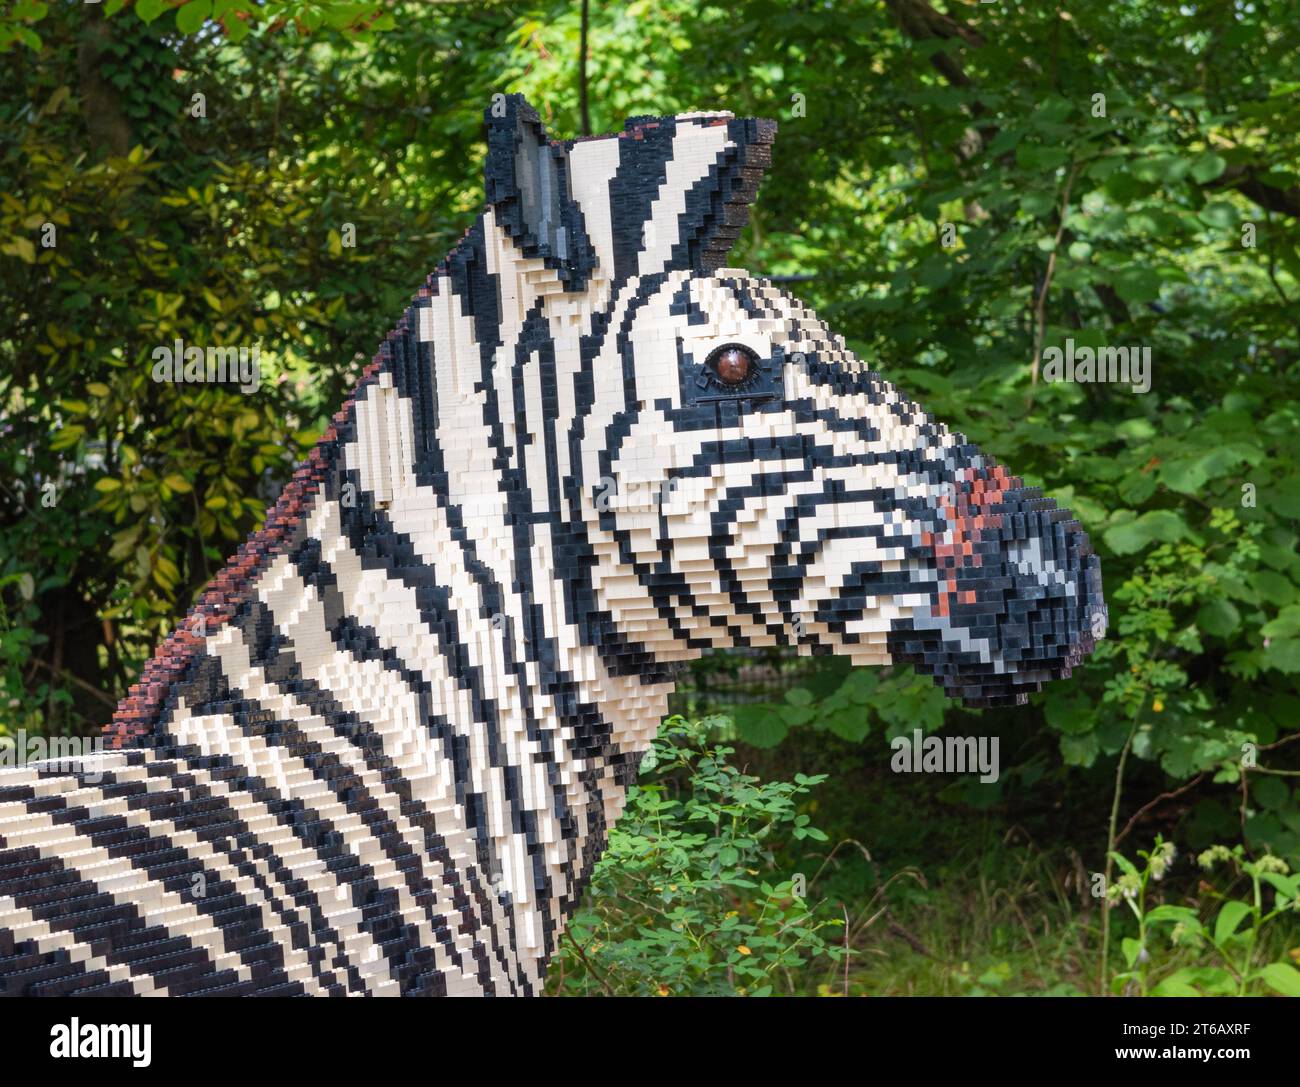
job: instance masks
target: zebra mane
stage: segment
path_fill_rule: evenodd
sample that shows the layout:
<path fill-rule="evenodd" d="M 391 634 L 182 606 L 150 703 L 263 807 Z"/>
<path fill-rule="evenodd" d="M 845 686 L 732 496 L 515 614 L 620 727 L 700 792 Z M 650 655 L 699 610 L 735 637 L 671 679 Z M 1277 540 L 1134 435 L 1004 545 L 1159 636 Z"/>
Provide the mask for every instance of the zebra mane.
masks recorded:
<path fill-rule="evenodd" d="M 262 528 L 249 536 L 227 565 L 214 577 L 180 623 L 159 646 L 102 731 L 105 745 L 113 750 L 129 746 L 148 736 L 167 710 L 170 697 L 201 658 L 206 637 L 234 619 L 252 598 L 255 584 L 270 562 L 293 541 L 326 479 L 335 471 L 338 451 L 337 428 L 351 421 L 357 395 L 384 363 L 379 354 L 366 369 L 341 408 L 266 515 Z"/>

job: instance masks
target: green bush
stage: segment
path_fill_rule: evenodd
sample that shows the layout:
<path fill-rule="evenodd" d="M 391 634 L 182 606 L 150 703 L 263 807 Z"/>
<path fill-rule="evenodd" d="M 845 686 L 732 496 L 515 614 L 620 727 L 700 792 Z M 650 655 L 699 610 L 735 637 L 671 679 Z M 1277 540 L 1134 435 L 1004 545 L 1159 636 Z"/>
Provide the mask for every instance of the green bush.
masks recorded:
<path fill-rule="evenodd" d="M 1263 954 L 1265 933 L 1280 919 L 1300 916 L 1300 881 L 1282 859 L 1267 853 L 1252 861 L 1241 847 L 1214 846 L 1200 854 L 1197 864 L 1208 873 L 1219 866 L 1226 872 L 1228 892 L 1203 883 L 1203 908 L 1170 904 L 1150 905 L 1153 884 L 1163 879 L 1177 855 L 1172 844 L 1159 839 L 1151 852 L 1139 851 L 1141 867 L 1116 852 L 1112 857 L 1123 873 L 1106 891 L 1109 905 L 1125 904 L 1137 920 L 1137 936 L 1123 937 L 1122 947 L 1127 969 L 1115 974 L 1110 981 L 1112 992 L 1162 996 L 1243 996 L 1271 992 L 1300 997 L 1300 972 L 1292 962 Z M 1248 882 L 1245 899 L 1229 893 L 1243 877 Z M 1164 933 L 1165 941 L 1156 940 L 1156 933 Z"/>
<path fill-rule="evenodd" d="M 778 871 L 777 852 L 795 843 L 827 841 L 798 808 L 824 776 L 797 775 L 793 782 L 763 782 L 732 764 L 733 748 L 710 742 L 709 729 L 717 720 L 692 721 L 669 717 L 641 767 L 641 782 L 629 790 L 627 808 L 609 837 L 609 849 L 595 866 L 585 904 L 569 925 L 548 973 L 549 991 L 569 995 L 766 995 L 799 990 L 795 978 L 812 963 L 832 965 L 846 953 L 836 941 L 844 923 L 827 904 L 810 899 L 806 875 Z"/>

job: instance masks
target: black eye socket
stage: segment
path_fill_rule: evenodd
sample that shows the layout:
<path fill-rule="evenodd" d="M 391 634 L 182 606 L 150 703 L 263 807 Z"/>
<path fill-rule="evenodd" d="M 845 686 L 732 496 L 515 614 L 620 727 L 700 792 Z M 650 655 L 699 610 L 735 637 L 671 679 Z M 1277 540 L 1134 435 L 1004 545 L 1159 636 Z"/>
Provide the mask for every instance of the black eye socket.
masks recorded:
<path fill-rule="evenodd" d="M 706 359 L 705 366 L 721 384 L 733 388 L 743 386 L 753 378 L 758 370 L 758 359 L 754 352 L 740 344 L 729 344 L 714 350 Z"/>

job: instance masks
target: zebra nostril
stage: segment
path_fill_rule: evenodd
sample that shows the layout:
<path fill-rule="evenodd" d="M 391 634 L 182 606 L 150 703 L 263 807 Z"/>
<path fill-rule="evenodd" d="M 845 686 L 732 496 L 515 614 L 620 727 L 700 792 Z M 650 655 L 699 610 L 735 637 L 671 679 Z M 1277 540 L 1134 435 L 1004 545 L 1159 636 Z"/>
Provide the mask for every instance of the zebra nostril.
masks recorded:
<path fill-rule="evenodd" d="M 1096 639 L 1104 635 L 1107 618 L 1098 562 L 1085 531 L 1071 515 L 1035 489 L 1028 489 L 999 466 L 970 469 L 935 509 L 937 531 L 922 533 L 919 574 L 931 588 L 932 603 L 915 609 L 891 634 L 891 653 L 934 677 L 953 695 L 969 705 L 995 705 L 1019 702 L 1050 679 L 1066 677 L 1094 648 Z"/>

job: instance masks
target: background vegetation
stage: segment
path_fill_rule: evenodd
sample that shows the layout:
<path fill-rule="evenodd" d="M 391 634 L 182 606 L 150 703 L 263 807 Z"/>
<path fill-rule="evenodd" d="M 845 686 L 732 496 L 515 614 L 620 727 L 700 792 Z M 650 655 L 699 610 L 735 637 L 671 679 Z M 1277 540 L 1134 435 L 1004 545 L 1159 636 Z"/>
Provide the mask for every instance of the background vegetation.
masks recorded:
<path fill-rule="evenodd" d="M 715 658 L 682 697 L 689 715 L 728 714 L 676 727 L 639 793 L 552 978 L 558 991 L 717 992 L 1296 991 L 1294 911 L 1265 919 L 1296 896 L 1288 872 L 1300 867 L 1300 699 L 1299 419 L 1300 349 L 1300 2 L 1064 5 L 911 0 L 592 3 L 584 25 L 581 3 L 310 3 L 303 0 L 16 0 L 0 14 L 0 622 L 0 730 L 84 735 L 104 722 L 156 643 L 260 516 L 419 283 L 480 207 L 481 113 L 495 91 L 526 91 L 557 136 L 618 130 L 626 116 L 720 107 L 781 121 L 774 166 L 732 264 L 786 278 L 862 355 L 955 427 L 1076 511 L 1101 551 L 1111 637 L 1077 674 L 1018 711 L 963 712 L 911 672 L 871 673 L 779 663 L 758 691 L 731 677 L 743 662 Z M 887 741 L 914 728 L 999 736 L 1004 770 L 997 785 L 891 774 Z M 151 382 L 149 350 L 178 337 L 190 343 L 260 343 L 265 378 L 258 394 Z M 1151 348 L 1152 389 L 1043 382 L 1041 353 L 1065 342 Z M 656 805 L 683 804 L 670 837 L 656 829 Z M 1189 859 L 1219 842 L 1208 869 Z"/>

